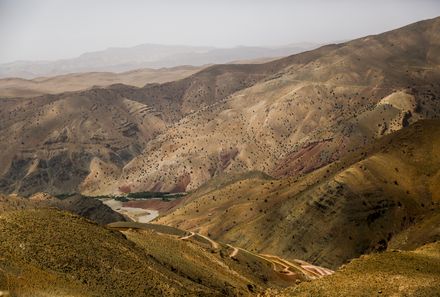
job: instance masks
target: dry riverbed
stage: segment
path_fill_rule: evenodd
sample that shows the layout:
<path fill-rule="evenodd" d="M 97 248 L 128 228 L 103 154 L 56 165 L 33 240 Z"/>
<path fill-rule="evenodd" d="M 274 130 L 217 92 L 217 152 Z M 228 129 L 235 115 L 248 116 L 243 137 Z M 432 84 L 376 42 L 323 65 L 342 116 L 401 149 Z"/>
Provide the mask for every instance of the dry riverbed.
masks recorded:
<path fill-rule="evenodd" d="M 127 207 L 123 206 L 123 202 L 113 199 L 106 199 L 102 202 L 111 208 L 115 211 L 127 217 L 135 222 L 144 223 L 148 223 L 155 219 L 155 218 L 159 216 L 159 212 L 157 210 L 147 209 L 132 207 Z"/>

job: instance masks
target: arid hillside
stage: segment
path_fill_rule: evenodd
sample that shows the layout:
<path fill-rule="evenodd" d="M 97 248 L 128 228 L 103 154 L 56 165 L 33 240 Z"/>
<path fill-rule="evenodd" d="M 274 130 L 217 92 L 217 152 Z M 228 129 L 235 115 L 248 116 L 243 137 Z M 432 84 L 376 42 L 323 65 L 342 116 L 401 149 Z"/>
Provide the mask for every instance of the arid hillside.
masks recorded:
<path fill-rule="evenodd" d="M 257 171 L 276 177 L 295 176 L 313 171 L 376 139 L 424 118 L 438 118 L 440 110 L 439 26 L 440 18 L 421 22 L 379 35 L 367 37 L 341 44 L 324 46 L 318 49 L 262 64 L 210 66 L 184 79 L 162 84 L 150 84 L 140 88 L 119 84 L 108 87 L 18 100 L 2 99 L 0 113 L 0 137 L 11 140 L 0 149 L 0 191 L 30 194 L 39 191 L 58 193 L 80 192 L 91 195 L 112 193 L 117 194 L 122 191 L 186 191 L 195 189 L 216 176 Z"/>
<path fill-rule="evenodd" d="M 402 292 L 423 296 L 439 291 L 435 281 L 439 276 L 438 243 L 440 236 L 440 17 L 381 34 L 321 48 L 265 63 L 214 65 L 177 80 L 138 86 L 120 83 L 72 91 L 27 98 L 2 98 L 0 102 L 0 162 L 0 191 L 9 195 L 0 195 L 0 293 L 21 296 L 209 296 L 325 296 L 359 294 L 398 295 Z M 70 194 L 79 193 L 91 196 L 149 192 L 189 193 L 162 212 L 153 224 L 136 223 L 92 197 Z M 46 93 L 53 86 L 65 88 L 69 87 L 53 80 L 44 86 Z M 138 207 L 147 201 L 129 201 Z M 94 83 L 91 73 L 87 83 Z"/>
<path fill-rule="evenodd" d="M 189 77 L 173 82 L 162 84 L 149 84 L 142 88 L 118 84 L 105 88 L 95 88 L 88 90 L 51 95 L 47 95 L 26 99 L 2 99 L 0 113 L 0 136 L 11 141 L 1 144 L 5 146 L 0 155 L 0 188 L 1 192 L 16 192 L 27 194 L 44 191 L 56 194 L 82 191 L 88 193 L 101 193 L 102 189 L 119 177 L 121 168 L 143 150 L 148 142 L 164 132 L 168 127 L 176 123 L 187 115 L 221 101 L 234 92 L 250 86 L 287 65 L 285 61 L 275 61 L 267 64 L 239 65 L 241 64 L 211 66 Z M 310 59 L 319 55 L 319 51 L 310 54 Z"/>
<path fill-rule="evenodd" d="M 108 188 L 104 184 L 98 187 L 101 191 L 117 192 L 119 187 L 130 188 L 134 191 L 147 190 L 181 191 L 195 189 L 213 177 L 223 173 L 234 173 L 255 170 L 264 172 L 277 177 L 303 174 L 325 165 L 354 150 L 420 119 L 429 118 L 438 118 L 440 114 L 440 70 L 439 66 L 440 40 L 440 18 L 412 25 L 376 36 L 371 36 L 293 56 L 263 65 L 272 67 L 271 75 L 240 87 L 231 88 L 231 83 L 221 87 L 227 80 L 216 80 L 217 91 L 208 88 L 206 83 L 198 85 L 203 91 L 198 95 L 184 96 L 183 110 L 193 111 L 148 143 L 143 153 L 128 163 L 123 169 L 119 182 Z M 225 87 L 231 95 L 217 101 L 215 95 L 221 93 Z M 198 73 L 225 69 L 232 66 L 217 66 Z M 257 66 L 248 66 L 247 72 L 256 73 Z M 234 82 L 239 78 L 235 75 Z"/>
<path fill-rule="evenodd" d="M 0 198 L 0 207 L 10 203 L 10 209 L 0 209 L 0 237 L 2 244 L 0 248 L 0 293 L 4 296 L 215 296 L 348 296 L 368 294 L 427 296 L 435 296 L 439 289 L 437 279 L 440 274 L 439 242 L 428 244 L 411 251 L 401 251 L 393 249 L 355 259 L 335 272 L 300 260 L 288 260 L 272 255 L 255 253 L 227 244 L 220 243 L 200 234 L 160 225 L 123 222 L 112 223 L 105 228 L 78 216 L 52 209 L 34 209 L 30 206 L 16 208 L 17 204 L 15 199 L 4 200 Z M 41 196 L 33 198 L 39 200 L 45 198 Z"/>
<path fill-rule="evenodd" d="M 440 239 L 438 224 L 440 209 L 440 120 L 424 120 L 382 138 L 373 144 L 348 154 L 341 159 L 301 177 L 292 177 L 275 180 L 253 175 L 234 179 L 220 187 L 213 186 L 215 179 L 186 198 L 184 203 L 157 221 L 160 223 L 199 232 L 210 236 L 214 239 L 229 243 L 255 252 L 275 254 L 287 258 L 296 258 L 334 269 L 351 259 L 367 253 L 386 250 L 389 245 L 394 248 L 413 249 L 423 244 Z"/>
<path fill-rule="evenodd" d="M 149 83 L 164 83 L 181 79 L 200 71 L 204 67 L 184 66 L 179 67 L 155 69 L 141 69 L 121 73 L 103 72 L 76 73 L 50 77 L 41 77 L 33 79 L 11 78 L 6 78 L 0 79 L 0 98 L 13 98 L 34 97 L 46 94 L 53 94 L 83 90 L 95 87 L 104 87 L 119 83 L 132 86 L 142 87 Z"/>
<path fill-rule="evenodd" d="M 114 222 L 128 221 L 125 217 L 114 211 L 109 207 L 98 200 L 78 195 L 73 195 L 69 197 L 64 197 L 61 199 L 54 197 L 46 193 L 36 193 L 30 197 L 26 198 L 14 194 L 12 195 L 6 195 L 0 194 L 0 213 L 9 211 L 44 208 L 54 208 L 82 216 L 100 225 L 105 225 Z"/>
<path fill-rule="evenodd" d="M 256 254 L 230 246 L 215 242 L 203 236 L 164 226 L 147 224 L 123 223 L 115 223 L 106 228 L 78 216 L 53 209 L 23 209 L 0 213 L 0 293 L 6 292 L 11 296 L 253 296 L 270 288 L 281 289 L 308 280 L 332 273 L 332 271 L 302 262 L 291 263 L 277 257 Z"/>
<path fill-rule="evenodd" d="M 296 287 L 292 287 L 283 291 L 269 290 L 263 296 L 267 297 L 322 296 L 322 297 L 359 296 L 437 296 L 440 291 L 440 286 L 437 280 L 440 276 L 440 242 L 429 244 L 410 252 L 392 251 L 388 251 L 384 253 L 365 256 L 354 260 L 333 275 L 316 281 L 303 283 Z"/>
<path fill-rule="evenodd" d="M 3 142 L 0 163 L 1 167 L 0 172 L 1 177 L 0 186 L 1 192 L 17 192 L 27 194 L 43 191 L 54 194 L 75 192 L 79 186 L 90 173 L 97 174 L 102 171 L 111 176 L 117 177 L 119 168 L 141 152 L 146 143 L 165 130 L 167 125 L 152 107 L 123 97 L 110 90 L 102 89 L 43 96 L 30 99 L 5 99 L 1 101 L 0 118 L 0 138 L 7 140 Z"/>

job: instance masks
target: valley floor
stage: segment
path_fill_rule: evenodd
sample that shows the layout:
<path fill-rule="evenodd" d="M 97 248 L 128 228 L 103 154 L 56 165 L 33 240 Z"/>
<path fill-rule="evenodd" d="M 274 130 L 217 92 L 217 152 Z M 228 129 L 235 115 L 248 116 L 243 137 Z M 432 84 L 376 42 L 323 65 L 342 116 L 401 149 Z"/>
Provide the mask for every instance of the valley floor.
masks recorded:
<path fill-rule="evenodd" d="M 113 199 L 104 199 L 103 203 L 111 208 L 115 211 L 127 217 L 131 220 L 135 222 L 144 223 L 148 223 L 155 219 L 155 218 L 159 216 L 159 211 L 151 209 L 147 209 L 134 207 L 127 207 L 123 206 L 123 202 Z"/>

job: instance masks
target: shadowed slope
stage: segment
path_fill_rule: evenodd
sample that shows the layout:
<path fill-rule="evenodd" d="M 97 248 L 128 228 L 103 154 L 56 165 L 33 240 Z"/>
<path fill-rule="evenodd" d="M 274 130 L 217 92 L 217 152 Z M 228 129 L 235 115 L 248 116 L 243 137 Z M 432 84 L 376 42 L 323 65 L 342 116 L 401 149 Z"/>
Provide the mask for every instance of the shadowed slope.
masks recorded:
<path fill-rule="evenodd" d="M 120 188 L 132 191 L 182 191 L 195 189 L 213 177 L 226 173 L 241 173 L 252 170 L 261 171 L 278 177 L 302 174 L 323 166 L 358 148 L 420 119 L 439 117 L 440 70 L 437 66 L 440 48 L 439 28 L 440 19 L 436 18 L 376 36 L 370 36 L 342 44 L 332 45 L 267 63 L 255 65 L 218 65 L 210 67 L 182 80 L 138 88 L 115 84 L 107 88 L 36 98 L 29 100 L 2 100 L 0 136 L 11 139 L 11 144 L 0 151 L 1 172 L 0 187 L 2 191 L 27 193 L 43 190 L 55 193 L 79 191 L 91 195 L 120 192 Z"/>
<path fill-rule="evenodd" d="M 117 191 L 117 186 L 130 186 L 133 191 L 150 189 L 167 191 L 195 189 L 211 178 L 224 172 L 233 173 L 257 170 L 277 176 L 288 176 L 306 173 L 330 163 L 351 151 L 372 142 L 379 137 L 400 129 L 420 119 L 438 117 L 440 110 L 440 70 L 437 66 L 440 49 L 439 33 L 440 19 L 431 20 L 418 23 L 393 31 L 289 57 L 266 65 L 283 64 L 283 68 L 271 76 L 216 103 L 188 115 L 161 135 L 149 143 L 144 152 L 125 166 L 119 182 L 107 191 Z"/>
<path fill-rule="evenodd" d="M 26 198 L 14 195 L 6 195 L 0 194 L 0 213 L 8 211 L 43 208 L 55 208 L 73 213 L 84 217 L 98 224 L 103 225 L 113 222 L 126 221 L 127 219 L 104 204 L 100 201 L 96 199 L 80 196 L 82 195 L 73 195 L 64 199 L 60 199 L 51 196 L 45 193 L 37 193 L 30 197 Z"/>
<path fill-rule="evenodd" d="M 277 296 L 281 297 L 300 296 L 375 296 L 379 295 L 388 296 L 437 296 L 440 289 L 440 285 L 438 281 L 440 277 L 440 242 L 426 245 L 414 251 L 408 252 L 402 252 L 396 251 L 364 256 L 351 262 L 331 276 L 311 282 L 304 283 L 294 288 L 289 288 L 278 294 L 273 291 L 269 291 L 265 296 Z"/>
<path fill-rule="evenodd" d="M 145 145 L 172 124 L 188 114 L 223 99 L 235 91 L 248 87 L 285 66 L 285 62 L 276 61 L 267 64 L 249 65 L 224 65 L 212 66 L 185 79 L 160 85 L 150 84 L 142 88 L 138 88 L 117 84 L 105 89 L 98 88 L 85 91 L 43 96 L 24 100 L 1 100 L 0 120 L 0 137 L 11 140 L 1 151 L 0 189 L 4 192 L 18 192 L 26 194 L 44 190 L 53 193 L 83 191 L 89 194 L 100 193 L 107 187 L 107 183 L 120 175 L 120 168 L 141 152 Z"/>
<path fill-rule="evenodd" d="M 106 178 L 118 175 L 118 169 L 140 152 L 147 141 L 165 129 L 166 124 L 151 107 L 122 97 L 109 90 L 97 89 L 84 92 L 68 93 L 62 95 L 41 97 L 23 100 L 1 100 L 0 138 L 10 140 L 3 143 L 0 161 L 1 169 L 0 189 L 4 192 L 18 192 L 26 194 L 42 191 L 54 193 L 66 193 L 78 191 L 78 186 L 90 174 L 89 180 L 100 175 L 101 181 L 105 183 Z"/>
<path fill-rule="evenodd" d="M 302 268 L 301 264 L 284 264 L 288 274 L 275 267 L 275 261 L 241 249 L 230 257 L 230 247 L 213 241 L 205 236 L 192 233 L 188 237 L 186 232 L 174 228 L 158 225 L 123 222 L 111 224 L 108 229 L 77 216 L 51 209 L 39 209 L 4 212 L 0 214 L 0 291 L 8 290 L 13 296 L 46 296 L 50 295 L 63 296 L 254 296 L 268 288 L 284 288 L 304 280 L 321 277 Z"/>
<path fill-rule="evenodd" d="M 122 235 L 105 229 L 75 216 L 53 210 L 35 210 L 0 214 L 2 261 L 3 288 L 9 287 L 17 294 L 41 295 L 65 290 L 50 282 L 51 279 L 59 280 L 81 290 L 87 289 L 85 296 L 117 296 L 126 295 L 139 296 L 147 294 L 154 295 L 183 295 L 191 291 L 190 282 L 176 276 L 167 275 L 167 271 L 148 256 L 144 251 L 125 239 Z M 28 276 L 25 283 L 19 278 L 20 274 Z M 196 291 L 203 291 L 196 285 L 192 288 Z M 38 272 L 30 275 L 31 270 Z"/>
<path fill-rule="evenodd" d="M 159 219 L 160 223 L 209 234 L 215 239 L 230 243 L 254 251 L 281 255 L 286 258 L 297 258 L 321 265 L 334 268 L 354 257 L 373 251 L 386 249 L 389 241 L 398 234 L 429 214 L 439 212 L 439 200 L 437 188 L 439 183 L 440 156 L 439 151 L 440 125 L 438 120 L 420 122 L 383 138 L 374 145 L 351 154 L 319 170 L 314 171 L 302 177 L 268 181 L 256 178 L 242 180 L 219 189 L 187 197 L 187 202 L 174 211 Z M 422 244 L 434 236 L 429 235 L 420 237 L 418 244 Z"/>

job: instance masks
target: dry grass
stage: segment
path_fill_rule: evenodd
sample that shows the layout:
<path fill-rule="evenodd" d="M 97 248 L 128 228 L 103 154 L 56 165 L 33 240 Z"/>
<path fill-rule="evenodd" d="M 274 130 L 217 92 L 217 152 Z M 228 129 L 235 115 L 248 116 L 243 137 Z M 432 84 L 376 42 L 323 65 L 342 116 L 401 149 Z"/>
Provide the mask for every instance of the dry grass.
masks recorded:
<path fill-rule="evenodd" d="M 333 275 L 315 281 L 304 283 L 294 288 L 290 288 L 276 296 L 329 296 L 416 296 L 421 297 L 436 296 L 440 296 L 440 243 L 438 242 L 421 247 L 415 251 L 407 252 L 402 252 L 398 251 L 375 254 L 359 258 L 352 261 Z"/>
<path fill-rule="evenodd" d="M 290 178 L 278 180 L 245 179 L 199 195 L 189 196 L 183 205 L 160 219 L 158 222 L 189 230 L 198 230 L 205 234 L 209 234 L 215 239 L 254 251 L 307 260 L 325 267 L 336 268 L 347 260 L 372 251 L 386 249 L 389 241 L 427 215 L 439 212 L 439 206 L 431 186 L 438 183 L 437 173 L 440 168 L 440 160 L 438 152 L 440 135 L 439 120 L 419 122 L 410 127 L 385 137 L 373 145 L 348 155 L 337 162 L 299 178 Z M 426 229 L 426 236 L 422 235 L 413 238 L 412 246 L 416 247 L 438 237 L 438 228 Z"/>
<path fill-rule="evenodd" d="M 8 291 L 14 296 L 206 296 L 253 296 L 271 287 L 282 288 L 295 284 L 295 280 L 304 280 L 308 277 L 296 269 L 288 278 L 282 273 L 273 269 L 273 262 L 241 249 L 234 257 L 230 257 L 231 247 L 218 243 L 213 243 L 199 235 L 183 240 L 185 232 L 168 226 L 122 222 L 110 224 L 109 228 L 105 228 L 83 218 L 53 209 L 26 209 L 0 213 L 0 291 Z"/>

